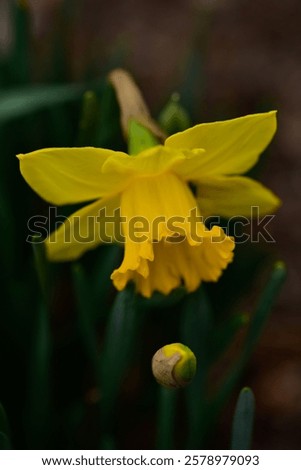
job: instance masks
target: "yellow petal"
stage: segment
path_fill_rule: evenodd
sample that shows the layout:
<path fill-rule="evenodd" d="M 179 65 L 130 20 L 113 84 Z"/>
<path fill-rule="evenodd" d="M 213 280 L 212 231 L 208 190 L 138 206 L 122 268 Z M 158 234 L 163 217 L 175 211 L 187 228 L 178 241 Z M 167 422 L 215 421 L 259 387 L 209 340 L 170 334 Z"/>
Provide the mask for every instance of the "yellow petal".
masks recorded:
<path fill-rule="evenodd" d="M 249 170 L 257 161 L 259 156 L 267 146 L 271 140 L 276 130 L 276 111 L 271 112 L 244 116 L 236 119 L 197 125 L 182 132 L 173 135 L 164 142 L 167 147 L 182 149 L 196 149 L 201 148 L 205 149 L 205 153 L 201 155 L 197 153 L 184 164 L 177 167 L 178 174 L 193 181 L 197 181 L 205 175 L 221 175 L 242 174 Z"/>
<path fill-rule="evenodd" d="M 259 214 L 270 214 L 274 213 L 281 203 L 279 199 L 275 194 L 260 183 L 249 178 L 245 177 L 233 176 L 235 177 L 210 177 L 206 178 L 199 183 L 197 189 L 199 207 L 203 216 L 218 215 L 226 217 L 239 216 L 251 217 L 251 207 L 259 207 Z"/>
<path fill-rule="evenodd" d="M 102 243 L 111 243 L 117 241 L 119 236 L 121 237 L 121 233 L 119 216 L 120 214 L 119 210 L 120 200 L 118 195 L 112 198 L 105 198 L 88 205 L 69 216 L 66 220 L 56 231 L 52 232 L 45 242 L 46 246 L 47 257 L 52 261 L 68 261 L 77 259 L 85 252 L 94 248 Z"/>
<path fill-rule="evenodd" d="M 32 188 L 36 192 L 44 199 L 49 202 L 58 205 L 69 204 L 87 201 L 113 194 L 121 190 L 126 183 L 124 175 L 110 174 L 108 173 L 104 175 L 102 171 L 103 166 L 107 159 L 115 155 L 127 155 L 110 150 L 88 147 L 84 148 L 56 148 L 44 149 L 25 154 L 18 155 L 20 162 L 20 171 L 26 181 Z"/>

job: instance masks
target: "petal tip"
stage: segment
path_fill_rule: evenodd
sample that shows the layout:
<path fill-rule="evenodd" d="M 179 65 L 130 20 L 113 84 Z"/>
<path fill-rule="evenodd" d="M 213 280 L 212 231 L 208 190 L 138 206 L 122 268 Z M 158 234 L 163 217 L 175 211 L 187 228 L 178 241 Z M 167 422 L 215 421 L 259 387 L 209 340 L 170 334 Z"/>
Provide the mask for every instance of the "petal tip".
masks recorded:
<path fill-rule="evenodd" d="M 282 207 L 283 203 L 281 199 L 275 195 L 274 194 L 274 199 L 275 201 L 274 203 L 274 207 L 273 211 L 276 211 Z"/>

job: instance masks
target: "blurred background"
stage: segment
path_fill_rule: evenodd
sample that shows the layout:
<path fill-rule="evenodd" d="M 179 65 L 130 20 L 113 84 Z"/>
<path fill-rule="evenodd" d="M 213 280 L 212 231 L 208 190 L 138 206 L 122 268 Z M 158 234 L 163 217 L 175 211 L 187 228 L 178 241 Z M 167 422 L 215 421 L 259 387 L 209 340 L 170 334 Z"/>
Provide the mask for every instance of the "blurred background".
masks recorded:
<path fill-rule="evenodd" d="M 300 275 L 301 253 L 298 243 L 301 238 L 300 213 L 301 161 L 301 39 L 300 35 L 301 5 L 300 0 L 264 0 L 139 0 L 113 0 L 109 2 L 93 0 L 20 0 L 19 6 L 30 18 L 30 37 L 22 39 L 29 42 L 28 57 L 15 55 L 14 83 L 9 81 L 10 74 L 6 72 L 7 89 L 22 84 L 25 72 L 30 83 L 40 84 L 68 82 L 80 83 L 102 77 L 117 65 L 130 70 L 141 89 L 155 117 L 168 101 L 172 93 L 179 92 L 184 107 L 189 110 L 193 122 L 220 120 L 272 109 L 278 109 L 279 129 L 269 149 L 262 171 L 262 181 L 282 198 L 283 204 L 270 226 L 277 245 L 272 248 L 288 266 L 288 278 L 244 376 L 242 385 L 248 385 L 253 389 L 256 399 L 256 419 L 253 448 L 258 449 L 299 449 L 301 440 L 301 352 Z M 14 50 L 15 26 L 11 5 L 14 0 L 0 0 L 0 50 L 4 60 Z M 227 420 L 227 413 L 220 424 L 220 435 Z"/>

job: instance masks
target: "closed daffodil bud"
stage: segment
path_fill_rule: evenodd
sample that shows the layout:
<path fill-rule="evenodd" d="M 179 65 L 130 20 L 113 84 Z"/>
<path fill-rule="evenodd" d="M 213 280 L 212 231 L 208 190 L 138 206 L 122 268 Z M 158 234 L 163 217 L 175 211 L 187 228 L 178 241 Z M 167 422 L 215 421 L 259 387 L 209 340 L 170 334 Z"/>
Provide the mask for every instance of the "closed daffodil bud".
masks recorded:
<path fill-rule="evenodd" d="M 166 139 L 165 133 L 161 130 L 156 122 L 152 118 L 140 90 L 136 84 L 132 76 L 125 70 L 119 68 L 114 70 L 109 74 L 108 79 L 115 91 L 117 100 L 119 104 L 121 125 L 124 135 L 128 138 L 130 122 L 133 120 L 143 126 L 151 132 L 153 136 L 163 141 Z"/>
<path fill-rule="evenodd" d="M 167 388 L 179 388 L 184 387 L 191 382 L 196 372 L 196 358 L 193 352 L 186 346 L 180 343 L 173 343 L 160 348 L 154 355 L 152 361 L 152 372 L 157 382 L 161 385 Z"/>
<path fill-rule="evenodd" d="M 180 103 L 180 96 L 178 93 L 174 93 L 166 105 L 161 112 L 158 119 L 160 125 L 163 130 L 169 135 L 185 130 L 191 126 L 190 118 L 187 112 L 184 107 Z"/>

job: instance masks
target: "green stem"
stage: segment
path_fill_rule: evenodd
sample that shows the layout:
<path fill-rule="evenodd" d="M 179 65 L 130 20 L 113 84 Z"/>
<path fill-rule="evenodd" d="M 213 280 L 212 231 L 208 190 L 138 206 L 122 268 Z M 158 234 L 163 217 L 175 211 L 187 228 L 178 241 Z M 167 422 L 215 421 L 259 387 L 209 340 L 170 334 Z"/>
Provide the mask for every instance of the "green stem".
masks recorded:
<path fill-rule="evenodd" d="M 178 396 L 177 390 L 171 390 L 160 386 L 159 391 L 158 421 L 157 430 L 158 428 L 156 448 L 164 450 L 174 449 L 174 434 L 175 422 L 176 408 Z"/>
<path fill-rule="evenodd" d="M 40 286 L 46 304 L 48 304 L 49 298 L 49 280 L 48 263 L 46 257 L 45 250 L 45 246 L 43 241 L 40 237 L 36 236 L 33 239 L 32 243 L 35 265 L 36 270 Z"/>

